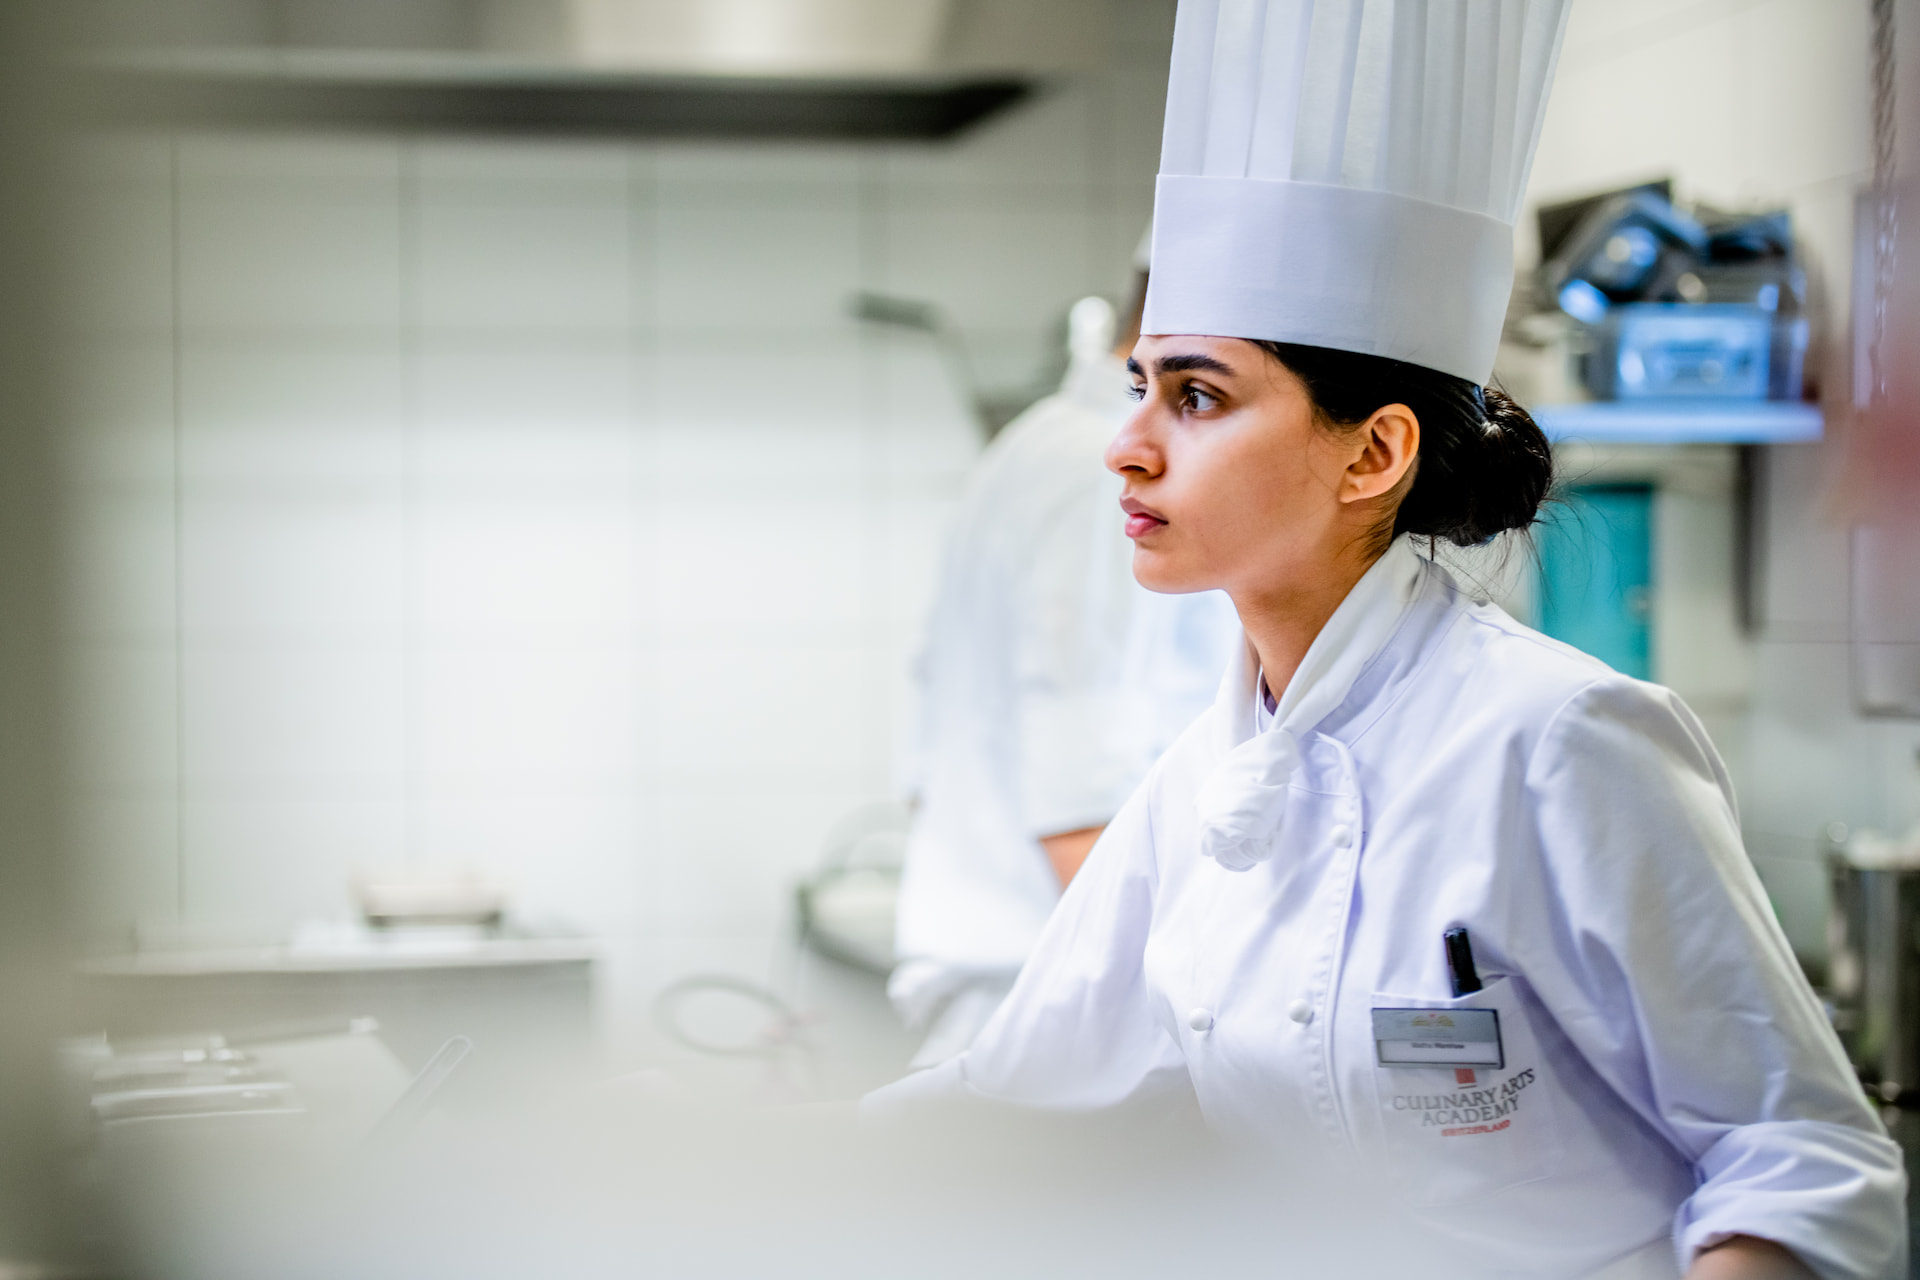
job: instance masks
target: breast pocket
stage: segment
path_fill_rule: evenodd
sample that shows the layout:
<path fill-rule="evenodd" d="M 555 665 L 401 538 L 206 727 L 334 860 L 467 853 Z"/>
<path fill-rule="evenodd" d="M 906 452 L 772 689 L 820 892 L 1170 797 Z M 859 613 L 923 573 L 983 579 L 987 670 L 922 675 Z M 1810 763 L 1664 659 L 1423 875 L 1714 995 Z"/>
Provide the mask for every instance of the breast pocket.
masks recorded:
<path fill-rule="evenodd" d="M 1553 1174 L 1561 1165 L 1562 1133 L 1558 1087 L 1537 1044 L 1530 1008 L 1519 983 L 1507 977 L 1492 979 L 1481 991 L 1449 1000 L 1375 993 L 1372 1012 L 1374 1098 L 1386 1165 L 1416 1204 L 1439 1205 L 1470 1199 Z"/>

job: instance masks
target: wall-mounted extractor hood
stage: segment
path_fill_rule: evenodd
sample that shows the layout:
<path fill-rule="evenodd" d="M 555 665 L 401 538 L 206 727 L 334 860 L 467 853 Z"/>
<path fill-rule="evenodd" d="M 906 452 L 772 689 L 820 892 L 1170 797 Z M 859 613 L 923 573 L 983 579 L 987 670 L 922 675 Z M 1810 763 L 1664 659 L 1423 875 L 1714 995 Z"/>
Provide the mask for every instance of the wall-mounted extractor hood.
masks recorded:
<path fill-rule="evenodd" d="M 305 128 L 680 138 L 942 139 L 951 136 L 1029 95 L 1029 82 L 1003 77 L 825 78 L 680 75 L 573 68 L 460 55 L 231 54 L 124 57 L 93 63 L 85 102 L 98 123 L 227 128 Z"/>
<path fill-rule="evenodd" d="M 232 127 L 308 127 L 651 136 L 878 139 L 947 137 L 1026 97 L 1040 78 L 1098 57 L 1110 17 L 1108 0 L 666 0 L 230 0 L 214 7 L 185 0 L 101 0 L 84 101 L 110 121 Z"/>
<path fill-rule="evenodd" d="M 585 65 L 606 69 L 644 70 L 670 74 L 857 77 L 923 74 L 935 68 L 950 17 L 951 0 L 569 0 L 559 12 L 567 54 Z"/>

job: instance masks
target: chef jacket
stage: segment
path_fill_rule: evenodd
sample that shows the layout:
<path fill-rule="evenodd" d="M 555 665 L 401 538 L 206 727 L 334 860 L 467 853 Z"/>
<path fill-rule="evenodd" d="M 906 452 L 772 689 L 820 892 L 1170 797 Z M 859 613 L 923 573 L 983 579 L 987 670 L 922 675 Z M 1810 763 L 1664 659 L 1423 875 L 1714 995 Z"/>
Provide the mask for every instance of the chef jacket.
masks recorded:
<path fill-rule="evenodd" d="M 1039 402 L 998 434 L 974 470 L 948 540 L 919 669 L 917 730 L 901 782 L 918 801 L 908 838 L 896 923 L 897 966 L 888 991 L 909 1022 L 923 1025 L 964 987 L 1009 985 L 1060 897 L 1060 887 L 1038 837 L 1105 824 L 1125 803 L 1160 753 L 1210 704 L 1239 632 L 1231 604 L 1219 591 L 1171 597 L 1147 592 L 1132 579 L 1131 545 L 1118 526 L 1119 480 L 1102 463 L 1106 445 L 1134 408 L 1128 374 L 1118 358 L 1075 361 L 1058 393 Z"/>
<path fill-rule="evenodd" d="M 1178 740 L 1105 833 L 1053 916 L 1011 995 L 965 1054 L 869 1097 L 870 1116 L 933 1099 L 984 1098 L 1048 1109 L 1090 1110 L 1190 1092 L 1210 1125 L 1292 1159 L 1351 1158 L 1379 1171 L 1384 1200 L 1474 1253 L 1484 1275 L 1677 1274 L 1699 1249 L 1740 1233 L 1778 1241 L 1827 1278 L 1905 1275 L 1904 1173 L 1779 928 L 1741 844 L 1730 782 L 1700 723 L 1670 690 L 1629 678 L 1475 600 L 1402 539 L 1368 572 L 1320 634 L 1263 729 L 1255 661 L 1245 644 L 1212 709 Z M 1433 1025 L 1497 1024 L 1499 1066 L 1389 1065 L 1378 1016 Z M 1468 928 L 1484 989 L 1453 997 L 1441 935 Z M 1656 1271 L 1622 1266 L 1671 1249 Z"/>

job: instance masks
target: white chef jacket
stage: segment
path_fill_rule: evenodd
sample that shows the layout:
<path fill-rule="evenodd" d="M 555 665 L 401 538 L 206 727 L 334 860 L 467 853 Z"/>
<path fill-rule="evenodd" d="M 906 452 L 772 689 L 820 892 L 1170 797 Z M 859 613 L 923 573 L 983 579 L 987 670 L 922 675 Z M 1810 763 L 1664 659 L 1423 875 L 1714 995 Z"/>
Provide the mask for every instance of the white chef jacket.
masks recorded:
<path fill-rule="evenodd" d="M 1118 503 L 1121 481 L 1104 467 L 1105 447 L 1135 407 L 1123 362 L 1104 357 L 1075 362 L 1059 390 L 1008 425 L 982 455 L 949 536 L 920 664 L 917 736 L 902 783 L 918 800 L 906 851 L 896 924 L 897 966 L 888 990 L 909 1022 L 922 1026 L 945 1006 L 964 1014 L 956 1052 L 998 1004 L 1060 897 L 1059 885 L 1038 837 L 1107 823 L 1160 754 L 1210 703 L 1239 631 L 1231 603 L 1219 592 L 1162 597 L 1136 585 Z"/>
<path fill-rule="evenodd" d="M 1095 1109 L 1191 1090 L 1209 1124 L 1294 1159 L 1354 1157 L 1379 1172 L 1386 1199 L 1480 1256 L 1483 1275 L 1676 1274 L 1698 1249 L 1737 1233 L 1777 1240 L 1828 1278 L 1905 1275 L 1902 1159 L 1867 1103 L 1773 916 L 1740 842 L 1730 783 L 1699 722 L 1671 691 L 1626 677 L 1476 601 L 1402 539 L 1369 571 L 1316 640 L 1266 730 L 1256 732 L 1256 668 L 1245 645 L 1211 710 L 1178 741 L 1107 830 L 1056 912 L 1010 997 L 964 1055 L 871 1096 L 868 1114 L 964 1095 L 1069 1111 Z M 1374 1037 L 1374 1010 L 1496 1010 L 1504 1064 L 1463 1083 L 1455 1067 L 1382 1067 Z M 1484 990 L 1452 997 L 1441 934 L 1468 927 Z M 1675 1254 L 1650 1273 L 1642 1263 L 1668 1242 Z"/>

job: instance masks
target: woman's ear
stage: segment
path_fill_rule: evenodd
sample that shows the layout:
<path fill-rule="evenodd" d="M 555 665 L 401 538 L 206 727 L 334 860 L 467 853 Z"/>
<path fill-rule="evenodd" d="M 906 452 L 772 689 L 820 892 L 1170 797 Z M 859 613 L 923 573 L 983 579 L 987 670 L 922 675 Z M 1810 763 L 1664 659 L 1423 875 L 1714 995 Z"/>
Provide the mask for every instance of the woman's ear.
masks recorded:
<path fill-rule="evenodd" d="M 1358 450 L 1342 478 L 1339 497 L 1343 503 L 1371 500 L 1392 492 L 1408 474 L 1418 454 L 1420 439 L 1420 427 L 1416 416 L 1407 405 L 1396 403 L 1379 408 L 1351 437 Z"/>

